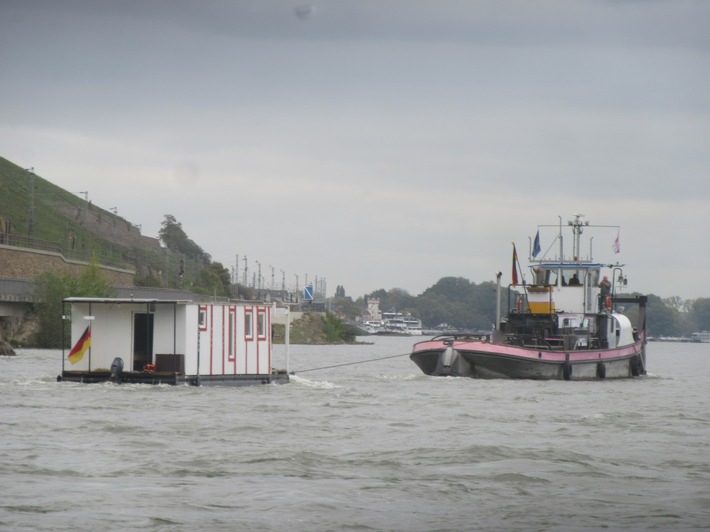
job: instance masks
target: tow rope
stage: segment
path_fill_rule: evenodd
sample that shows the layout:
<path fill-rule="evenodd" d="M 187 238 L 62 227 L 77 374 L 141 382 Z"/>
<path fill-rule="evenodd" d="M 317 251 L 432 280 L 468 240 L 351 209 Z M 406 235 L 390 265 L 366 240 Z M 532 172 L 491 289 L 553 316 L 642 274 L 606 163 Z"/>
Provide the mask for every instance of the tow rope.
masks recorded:
<path fill-rule="evenodd" d="M 405 354 L 392 355 L 384 357 L 352 362 L 333 365 L 302 370 L 295 372 L 296 374 L 313 371 L 336 368 L 345 366 L 362 364 L 395 358 L 409 355 L 412 353 L 403 353 Z"/>

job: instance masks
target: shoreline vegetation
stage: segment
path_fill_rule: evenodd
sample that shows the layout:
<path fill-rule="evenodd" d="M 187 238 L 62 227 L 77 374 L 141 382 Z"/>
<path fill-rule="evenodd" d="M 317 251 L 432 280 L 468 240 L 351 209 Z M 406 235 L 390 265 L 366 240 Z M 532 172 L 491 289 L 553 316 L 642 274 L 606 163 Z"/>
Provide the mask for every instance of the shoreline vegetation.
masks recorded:
<path fill-rule="evenodd" d="M 291 322 L 289 338 L 290 344 L 322 345 L 337 344 L 357 344 L 356 337 L 363 333 L 360 329 L 346 323 L 335 315 L 327 313 L 325 315 L 309 311 L 298 319 Z M 285 324 L 274 324 L 272 331 L 272 340 L 274 344 L 285 344 Z"/>

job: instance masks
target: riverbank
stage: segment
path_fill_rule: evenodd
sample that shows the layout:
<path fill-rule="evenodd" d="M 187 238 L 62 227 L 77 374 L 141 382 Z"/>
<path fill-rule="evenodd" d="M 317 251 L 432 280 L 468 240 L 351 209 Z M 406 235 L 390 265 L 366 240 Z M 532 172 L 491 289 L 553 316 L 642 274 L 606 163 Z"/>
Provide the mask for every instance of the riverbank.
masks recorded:
<path fill-rule="evenodd" d="M 341 319 L 329 314 L 311 313 L 304 313 L 299 319 L 293 321 L 290 325 L 289 343 L 294 344 L 321 345 L 355 344 L 361 342 L 356 341 L 357 336 L 362 334 L 361 330 L 356 327 L 348 325 Z M 274 344 L 285 344 L 285 324 L 274 324 L 272 331 L 272 340 Z"/>

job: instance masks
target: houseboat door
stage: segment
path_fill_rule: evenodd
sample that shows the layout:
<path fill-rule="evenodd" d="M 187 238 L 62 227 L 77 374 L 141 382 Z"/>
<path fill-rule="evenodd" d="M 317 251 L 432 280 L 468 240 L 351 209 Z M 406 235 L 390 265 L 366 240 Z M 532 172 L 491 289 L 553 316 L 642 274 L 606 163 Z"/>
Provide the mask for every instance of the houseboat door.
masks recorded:
<path fill-rule="evenodd" d="M 153 364 L 153 314 L 149 313 L 134 313 L 133 320 L 133 371 L 143 371 L 145 364 Z"/>

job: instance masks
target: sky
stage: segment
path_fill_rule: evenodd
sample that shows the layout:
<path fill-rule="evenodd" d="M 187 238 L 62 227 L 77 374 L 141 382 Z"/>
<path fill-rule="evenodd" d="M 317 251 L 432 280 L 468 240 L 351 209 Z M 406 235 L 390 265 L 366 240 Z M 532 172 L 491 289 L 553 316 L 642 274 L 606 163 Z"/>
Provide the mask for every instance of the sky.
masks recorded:
<path fill-rule="evenodd" d="M 156 237 L 166 214 L 172 214 L 192 240 L 228 269 L 255 271 L 259 264 L 267 286 L 273 270 L 277 287 L 319 279 L 331 296 L 339 284 L 355 298 L 376 290 L 400 288 L 416 296 L 445 276 L 464 277 L 476 283 L 494 280 L 499 270 L 510 283 L 513 242 L 524 267 L 538 226 L 564 225 L 578 213 L 592 224 L 609 225 L 592 240 L 595 261 L 625 263 L 627 290 L 686 299 L 710 296 L 710 3 L 698 0 L 483 0 L 325 0 L 313 2 L 264 0 L 0 0 L 0 155 L 71 192 L 86 191 L 91 201 L 140 226 L 144 235 Z M 541 229 L 542 249 L 551 245 L 557 229 Z M 621 253 L 611 251 L 618 233 Z"/>

